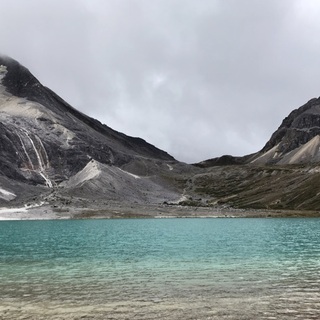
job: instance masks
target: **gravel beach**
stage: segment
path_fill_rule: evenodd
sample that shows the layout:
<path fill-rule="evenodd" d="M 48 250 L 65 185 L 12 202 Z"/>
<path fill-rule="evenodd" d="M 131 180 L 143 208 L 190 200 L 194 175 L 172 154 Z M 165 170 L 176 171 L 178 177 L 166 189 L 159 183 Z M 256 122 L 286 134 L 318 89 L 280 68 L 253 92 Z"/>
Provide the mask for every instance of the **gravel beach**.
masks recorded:
<path fill-rule="evenodd" d="M 268 210 L 250 210 L 227 208 L 197 207 L 174 205 L 156 205 L 134 204 L 111 203 L 101 205 L 97 204 L 86 206 L 55 206 L 44 204 L 40 205 L 3 208 L 0 209 L 0 220 L 44 220 L 67 219 L 109 219 L 113 218 L 117 219 L 122 218 L 257 218 L 306 217 L 320 217 L 320 211 Z"/>

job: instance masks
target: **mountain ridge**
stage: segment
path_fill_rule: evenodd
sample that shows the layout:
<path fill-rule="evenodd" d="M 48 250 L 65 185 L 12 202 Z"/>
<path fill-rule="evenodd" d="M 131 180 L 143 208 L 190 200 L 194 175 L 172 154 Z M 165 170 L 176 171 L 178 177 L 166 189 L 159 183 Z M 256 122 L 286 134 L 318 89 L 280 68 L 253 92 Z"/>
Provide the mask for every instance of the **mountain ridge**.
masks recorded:
<path fill-rule="evenodd" d="M 168 165 L 173 166 L 178 163 L 171 155 L 140 138 L 128 136 L 109 127 L 77 110 L 71 106 L 51 90 L 42 85 L 28 70 L 18 62 L 8 57 L 0 57 L 0 203 L 21 203 L 39 201 L 50 198 L 52 203 L 58 199 L 62 199 L 64 193 L 67 198 L 72 198 L 74 193 L 78 193 L 79 197 L 93 202 L 98 194 L 108 194 L 115 187 L 99 180 L 99 176 L 94 177 L 91 193 L 85 194 L 77 188 L 65 182 L 84 170 L 92 161 L 99 163 L 109 175 L 104 174 L 105 177 L 111 177 L 111 172 L 116 171 L 119 179 L 118 190 L 124 189 L 128 190 L 126 184 L 131 183 L 132 194 L 138 193 L 129 177 L 125 178 L 129 174 L 144 176 L 152 176 L 163 171 L 169 171 Z M 147 179 L 139 186 L 141 194 L 146 193 L 150 196 L 136 196 L 134 201 L 149 202 L 156 198 L 147 189 L 159 190 L 168 195 L 168 199 L 175 199 L 180 197 L 174 187 L 168 184 L 163 187 L 161 179 L 152 182 Z M 120 192 L 113 198 L 120 201 L 124 194 Z M 100 190 L 92 188 L 95 184 L 100 186 Z M 23 189 L 29 189 L 31 192 L 24 192 Z M 47 197 L 49 193 L 57 196 Z M 125 194 L 129 197 L 130 191 Z"/>
<path fill-rule="evenodd" d="M 262 149 L 255 153 L 241 157 L 227 155 L 190 165 L 178 161 L 166 152 L 148 143 L 143 139 L 128 136 L 111 128 L 75 109 L 54 92 L 40 83 L 27 69 L 11 58 L 0 56 L 0 205 L 46 206 L 52 211 L 66 210 L 96 207 L 102 215 L 108 207 L 113 213 L 125 211 L 136 216 L 137 205 L 142 210 L 174 212 L 181 206 L 207 208 L 208 212 L 224 208 L 292 210 L 320 210 L 320 201 L 317 196 L 320 191 L 320 187 L 318 183 L 320 155 L 320 99 L 312 99 L 298 109 L 292 111 L 283 121 Z M 117 210 L 110 209 L 110 205 L 115 206 Z"/>
<path fill-rule="evenodd" d="M 23 155 L 25 151 L 18 147 L 24 138 L 30 141 L 32 145 L 36 145 L 38 140 L 42 143 L 41 151 L 47 149 L 47 157 L 52 158 L 51 166 L 57 170 L 57 166 L 69 168 L 70 174 L 63 172 L 67 176 L 84 166 L 92 158 L 98 160 L 103 163 L 121 165 L 144 156 L 155 160 L 176 161 L 173 157 L 142 139 L 127 136 L 108 127 L 78 111 L 49 89 L 41 85 L 39 81 L 30 73 L 28 69 L 22 66 L 16 61 L 12 59 L 0 57 L 0 64 L 2 68 L 2 104 L 1 108 L 2 124 L 2 137 L 10 136 L 10 140 L 15 142 L 12 147 L 7 142 L 8 155 L 16 153 Z M 77 157 L 77 163 L 69 163 L 72 157 Z M 57 135 L 63 135 L 63 143 L 57 139 Z M 52 153 L 56 153 L 61 163 L 56 163 L 56 156 Z M 10 159 L 9 163 L 15 163 L 14 159 Z M 28 147 L 25 142 L 23 148 Z M 33 148 L 35 154 L 37 148 Z M 32 160 L 34 156 L 28 156 Z M 18 174 L 20 170 L 15 170 Z M 39 179 L 35 182 L 39 183 Z"/>
<path fill-rule="evenodd" d="M 202 161 L 193 165 L 204 168 L 207 167 L 223 165 L 251 164 L 263 164 L 267 165 L 276 164 L 282 165 L 287 164 L 307 164 L 320 162 L 320 150 L 315 150 L 311 153 L 306 151 L 308 149 L 303 147 L 316 137 L 320 135 L 320 98 L 313 98 L 299 108 L 292 111 L 282 122 L 278 129 L 272 135 L 263 148 L 258 152 L 240 157 L 236 157 L 231 155 L 226 155 Z M 302 154 L 305 149 L 306 154 Z M 300 153 L 300 157 L 295 156 Z"/>

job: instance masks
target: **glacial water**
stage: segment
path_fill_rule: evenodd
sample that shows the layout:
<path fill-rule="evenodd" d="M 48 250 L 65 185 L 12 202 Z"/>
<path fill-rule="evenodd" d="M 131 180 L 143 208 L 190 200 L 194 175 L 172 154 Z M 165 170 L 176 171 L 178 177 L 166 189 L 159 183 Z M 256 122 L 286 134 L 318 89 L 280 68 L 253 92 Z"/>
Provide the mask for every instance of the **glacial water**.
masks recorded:
<path fill-rule="evenodd" d="M 49 221 L 0 221 L 0 319 L 176 319 L 320 319 L 320 219 L 227 219 L 156 219 Z"/>

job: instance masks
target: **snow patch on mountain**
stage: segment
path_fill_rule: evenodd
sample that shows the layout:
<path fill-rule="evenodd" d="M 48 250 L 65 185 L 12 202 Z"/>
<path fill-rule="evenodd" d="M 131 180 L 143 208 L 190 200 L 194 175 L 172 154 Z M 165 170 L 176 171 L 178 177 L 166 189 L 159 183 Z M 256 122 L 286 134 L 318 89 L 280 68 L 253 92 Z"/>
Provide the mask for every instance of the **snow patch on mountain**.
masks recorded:
<path fill-rule="evenodd" d="M 0 198 L 4 200 L 9 201 L 10 201 L 17 197 L 16 196 L 15 194 L 0 187 Z"/>
<path fill-rule="evenodd" d="M 173 170 L 173 167 L 171 165 L 167 164 L 168 169 L 171 171 Z"/>
<path fill-rule="evenodd" d="M 120 171 L 131 176 L 136 179 L 140 179 L 142 177 L 139 176 L 126 171 L 119 168 Z"/>
<path fill-rule="evenodd" d="M 45 148 L 41 140 L 37 135 L 33 134 L 25 128 L 21 128 L 21 130 L 16 132 L 19 138 L 22 148 L 24 154 L 21 155 L 22 159 L 26 160 L 22 169 L 25 170 L 33 171 L 39 174 L 44 180 L 46 187 L 53 188 L 53 183 L 50 179 L 46 172 L 47 169 L 49 169 L 50 165 L 49 159 Z"/>

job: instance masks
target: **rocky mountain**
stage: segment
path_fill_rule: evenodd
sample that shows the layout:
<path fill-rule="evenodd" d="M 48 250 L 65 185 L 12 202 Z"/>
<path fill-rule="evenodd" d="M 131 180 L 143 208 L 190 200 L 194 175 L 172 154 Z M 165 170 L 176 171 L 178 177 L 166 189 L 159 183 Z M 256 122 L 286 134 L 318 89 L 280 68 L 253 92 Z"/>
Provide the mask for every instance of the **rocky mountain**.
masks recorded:
<path fill-rule="evenodd" d="M 270 165 L 277 164 L 281 165 L 292 164 L 305 164 L 318 163 L 320 160 L 320 98 L 313 98 L 304 105 L 299 108 L 292 111 L 282 122 L 280 126 L 272 135 L 270 139 L 263 148 L 259 152 L 241 157 L 236 157 L 228 155 L 203 161 L 194 165 L 200 167 L 205 168 L 224 165 L 255 164 L 265 164 Z"/>
<path fill-rule="evenodd" d="M 104 218 L 107 210 L 110 216 L 141 216 L 151 211 L 159 213 L 163 212 L 174 215 L 178 211 L 188 210 L 196 215 L 194 207 L 200 207 L 207 212 L 216 211 L 221 209 L 312 210 L 318 214 L 320 207 L 320 119 L 320 99 L 312 99 L 303 106 L 291 112 L 261 151 L 244 157 L 224 156 L 204 161 L 194 165 L 189 165 L 176 161 L 172 156 L 141 139 L 127 136 L 78 111 L 49 89 L 42 85 L 27 69 L 11 58 L 0 56 L 0 207 L 20 206 L 32 208 L 36 205 L 42 206 L 39 215 L 45 215 L 48 208 L 58 214 L 65 212 L 64 218 L 72 216 L 70 208 L 77 208 L 78 216 L 85 217 L 96 215 L 87 208 L 95 208 Z"/>
<path fill-rule="evenodd" d="M 266 144 L 259 152 L 242 157 L 226 156 L 210 159 L 194 165 L 205 170 L 192 176 L 192 183 L 189 183 L 189 192 L 193 191 L 202 197 L 206 197 L 208 202 L 212 205 L 230 206 L 236 208 L 296 210 L 320 210 L 320 170 L 319 166 L 320 160 L 320 98 L 310 100 L 304 105 L 293 111 L 285 118 Z"/>
<path fill-rule="evenodd" d="M 290 113 L 288 117 L 285 118 L 279 128 L 274 133 L 263 149 L 254 156 L 253 163 L 272 164 L 287 164 L 314 163 L 319 162 L 320 158 L 319 140 L 320 128 L 320 99 L 313 98 L 304 105 Z"/>
<path fill-rule="evenodd" d="M 171 200 L 179 196 L 175 191 L 167 190 L 160 178 L 154 179 L 149 178 L 161 172 L 170 172 L 178 162 L 171 156 L 140 138 L 134 138 L 116 131 L 94 119 L 78 111 L 49 89 L 41 84 L 26 68 L 16 61 L 8 57 L 0 56 L 0 202 L 37 196 L 45 191 L 59 190 L 64 189 L 63 193 L 82 194 L 87 190 L 86 196 L 97 194 L 109 195 L 113 193 L 113 198 L 151 201 L 154 197 L 147 198 L 151 191 L 161 189 L 166 196 L 160 197 Z M 135 181 L 136 187 L 129 188 Z M 91 190 L 87 189 L 91 180 Z"/>

